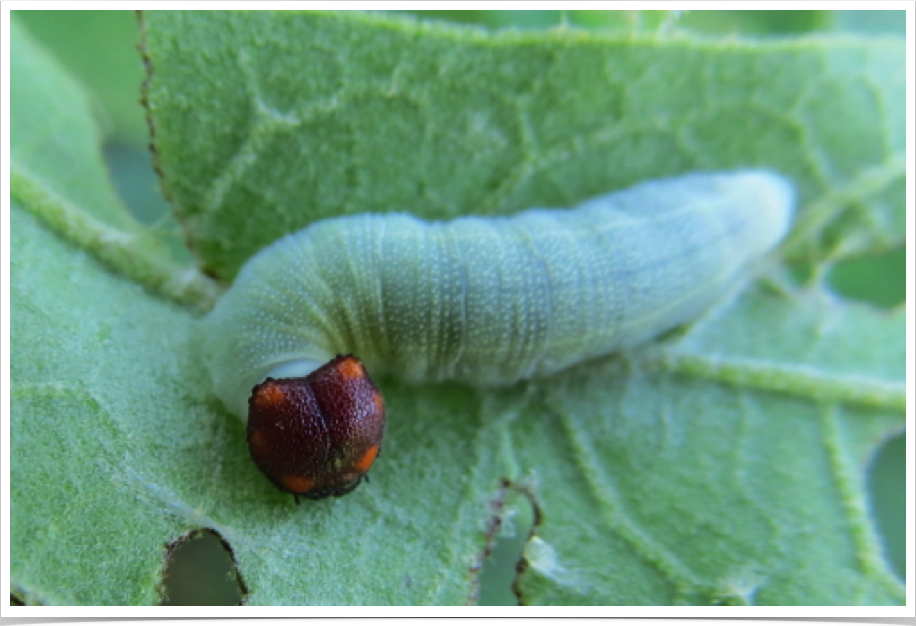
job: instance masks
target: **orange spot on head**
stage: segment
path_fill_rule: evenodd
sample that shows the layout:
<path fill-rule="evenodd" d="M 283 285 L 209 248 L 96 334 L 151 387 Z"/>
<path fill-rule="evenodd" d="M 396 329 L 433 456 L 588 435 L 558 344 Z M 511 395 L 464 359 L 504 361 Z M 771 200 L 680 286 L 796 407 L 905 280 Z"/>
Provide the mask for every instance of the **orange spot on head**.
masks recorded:
<path fill-rule="evenodd" d="M 258 388 L 254 399 L 257 406 L 261 409 L 267 409 L 278 405 L 284 401 L 285 397 L 285 391 L 278 385 L 272 381 L 263 384 Z"/>
<path fill-rule="evenodd" d="M 337 364 L 336 369 L 341 376 L 346 379 L 359 379 L 365 377 L 365 372 L 361 363 L 356 358 L 350 357 L 346 357 Z"/>
<path fill-rule="evenodd" d="M 354 464 L 353 469 L 360 474 L 366 473 L 370 468 L 374 462 L 378 454 L 379 450 L 379 446 L 373 446 L 368 449 L 358 461 Z"/>
<path fill-rule="evenodd" d="M 286 489 L 292 493 L 303 494 L 312 489 L 315 485 L 315 480 L 301 475 L 287 475 L 281 479 L 281 482 Z"/>
<path fill-rule="evenodd" d="M 380 393 L 376 390 L 374 390 L 373 395 L 373 401 L 376 413 L 380 414 L 384 412 L 384 402 L 382 397 Z"/>
<path fill-rule="evenodd" d="M 267 442 L 262 432 L 258 430 L 253 430 L 249 435 L 249 445 L 259 450 L 263 450 L 266 446 Z"/>

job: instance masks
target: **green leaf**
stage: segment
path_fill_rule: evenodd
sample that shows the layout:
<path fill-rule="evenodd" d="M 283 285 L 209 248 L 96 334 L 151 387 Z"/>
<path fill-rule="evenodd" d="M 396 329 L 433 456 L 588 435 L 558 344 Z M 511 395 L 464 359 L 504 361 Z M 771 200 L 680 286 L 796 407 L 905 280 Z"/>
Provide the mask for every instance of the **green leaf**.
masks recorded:
<path fill-rule="evenodd" d="M 10 223 L 15 235 L 11 257 L 11 355 L 11 501 L 14 512 L 10 519 L 12 592 L 32 604 L 150 604 L 157 600 L 156 588 L 163 568 L 163 545 L 196 526 L 192 507 L 182 510 L 179 476 L 192 476 L 201 471 L 192 453 L 209 431 L 223 431 L 226 423 L 206 407 L 207 392 L 184 379 L 195 371 L 187 346 L 192 320 L 190 313 L 148 297 L 139 286 L 113 276 L 79 249 L 52 235 L 36 218 L 14 204 Z"/>
<path fill-rule="evenodd" d="M 129 52 L 136 44 L 136 18 L 133 11 L 93 10 L 52 11 L 40 10 L 19 10 L 12 13 L 34 36 L 45 44 L 50 52 L 90 91 L 93 108 L 100 114 L 104 134 L 124 142 L 145 145 L 147 139 L 147 129 L 142 108 L 137 106 L 143 75 L 141 58 Z M 93 45 L 94 42 L 105 42 L 101 45 Z"/>
<path fill-rule="evenodd" d="M 65 197 L 88 214 L 114 227 L 129 230 L 135 226 L 111 186 L 99 149 L 101 136 L 90 116 L 90 105 L 85 90 L 77 83 L 19 26 L 17 20 L 11 23 L 11 47 L 18 52 L 11 59 L 11 117 L 16 122 L 11 127 L 11 157 L 14 165 L 11 175 L 13 188 L 29 185 L 39 187 L 47 193 Z"/>
<path fill-rule="evenodd" d="M 12 200 L 42 218 L 58 233 L 92 251 L 94 255 L 133 279 L 174 300 L 206 309 L 216 296 L 217 290 L 211 282 L 194 270 L 178 267 L 167 256 L 163 243 L 134 220 L 120 201 L 109 178 L 100 150 L 100 133 L 92 119 L 84 91 L 14 20 L 11 24 L 11 46 L 16 52 L 11 61 L 11 158 L 10 179 Z"/>
<path fill-rule="evenodd" d="M 905 403 L 903 310 L 884 312 L 836 298 L 820 282 L 831 259 L 903 243 L 903 42 L 857 38 L 744 42 L 561 31 L 495 34 L 361 14 L 146 13 L 144 49 L 152 71 L 147 98 L 164 185 L 202 267 L 227 281 L 260 245 L 322 217 L 367 211 L 410 211 L 426 217 L 508 213 L 532 205 L 563 205 L 646 178 L 692 170 L 764 165 L 792 176 L 802 193 L 798 228 L 783 253 L 815 262 L 814 281 L 804 288 L 755 283 L 692 326 L 644 348 L 575 367 L 556 377 L 498 391 L 382 380 L 390 425 L 370 482 L 345 498 L 297 504 L 271 486 L 248 460 L 243 426 L 212 398 L 199 353 L 194 308 L 206 308 L 216 292 L 199 274 L 178 289 L 180 272 L 151 247 L 131 243 L 149 236 L 111 207 L 99 213 L 111 183 L 96 165 L 76 178 L 49 149 L 21 148 L 56 144 L 68 150 L 70 168 L 98 162 L 97 133 L 85 106 L 42 138 L 34 110 L 59 111 L 74 98 L 72 81 L 13 24 L 13 102 L 11 550 L 12 593 L 32 604 L 152 603 L 168 546 L 199 527 L 213 529 L 231 548 L 251 604 L 462 604 L 475 599 L 478 568 L 499 527 L 512 522 L 506 503 L 517 492 L 529 499 L 537 514 L 517 585 L 523 601 L 534 604 L 903 604 L 904 590 L 883 561 L 867 507 L 864 468 L 879 441 L 902 428 Z"/>
<path fill-rule="evenodd" d="M 547 10 L 506 11 L 492 10 L 423 10 L 403 12 L 428 20 L 444 20 L 454 22 L 484 25 L 491 28 L 545 28 L 572 26 L 620 30 L 624 32 L 655 31 L 677 28 L 705 32 L 728 33 L 800 33 L 820 29 L 828 24 L 830 12 L 801 10 L 783 11 L 724 10 L 710 11 L 641 11 L 575 10 L 571 11 Z M 896 20 L 900 25 L 905 23 L 902 15 L 897 15 Z M 864 12 L 847 11 L 852 14 Z M 876 11 L 868 13 L 890 13 Z"/>
<path fill-rule="evenodd" d="M 798 186 L 804 211 L 799 220 L 797 251 L 817 260 L 841 247 L 845 254 L 902 243 L 904 230 L 904 89 L 902 41 L 843 38 L 788 40 L 776 43 L 718 42 L 614 35 L 574 30 L 490 34 L 440 25 L 356 15 L 214 14 L 149 14 L 144 48 L 151 70 L 147 93 L 164 187 L 205 270 L 227 280 L 245 260 L 264 245 L 315 220 L 339 214 L 402 211 L 442 219 L 465 213 L 504 214 L 532 206 L 569 206 L 582 199 L 642 180 L 691 170 L 765 166 L 791 176 Z"/>

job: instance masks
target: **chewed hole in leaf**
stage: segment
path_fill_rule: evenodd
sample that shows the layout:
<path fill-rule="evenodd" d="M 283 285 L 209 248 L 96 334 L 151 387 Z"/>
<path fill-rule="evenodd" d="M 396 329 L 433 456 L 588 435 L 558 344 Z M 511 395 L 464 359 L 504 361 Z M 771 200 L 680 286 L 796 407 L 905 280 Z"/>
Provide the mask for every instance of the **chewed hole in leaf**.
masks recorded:
<path fill-rule="evenodd" d="M 167 562 L 163 580 L 163 606 L 228 606 L 241 604 L 247 592 L 237 568 L 230 548 L 216 532 L 207 529 L 192 532 L 168 546 L 166 556 Z"/>
<path fill-rule="evenodd" d="M 901 246 L 885 254 L 861 257 L 840 262 L 833 267 L 828 277 L 831 285 L 836 292 L 847 298 L 867 302 L 883 308 L 892 308 L 905 302 L 906 266 L 906 255 L 905 246 Z"/>
<path fill-rule="evenodd" d="M 513 590 L 513 586 L 525 545 L 531 535 L 536 516 L 535 506 L 529 494 L 513 487 L 507 482 L 503 492 L 503 497 L 498 515 L 491 526 L 491 544 L 487 555 L 483 561 L 478 580 L 479 584 L 478 604 L 486 606 L 510 606 L 518 605 L 518 600 Z"/>
<path fill-rule="evenodd" d="M 905 579 L 906 551 L 906 445 L 905 433 L 888 439 L 878 450 L 868 470 L 869 488 L 871 499 L 871 506 L 884 549 L 884 553 L 894 572 L 900 579 Z"/>

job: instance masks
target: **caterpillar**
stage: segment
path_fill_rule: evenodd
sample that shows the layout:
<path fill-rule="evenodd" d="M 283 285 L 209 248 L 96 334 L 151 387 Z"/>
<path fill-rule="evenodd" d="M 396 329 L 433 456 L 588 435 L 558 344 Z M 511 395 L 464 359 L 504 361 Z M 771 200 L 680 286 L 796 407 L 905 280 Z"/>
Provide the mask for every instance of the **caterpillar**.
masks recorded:
<path fill-rule="evenodd" d="M 389 373 L 411 382 L 456 380 L 478 386 L 505 386 L 526 378 L 548 376 L 580 362 L 634 346 L 695 318 L 748 276 L 754 264 L 779 243 L 790 227 L 794 203 L 793 186 L 779 174 L 763 170 L 740 170 L 727 172 L 697 173 L 643 182 L 632 187 L 587 200 L 574 209 L 530 209 L 509 217 L 463 217 L 443 222 L 428 222 L 406 214 L 367 214 L 323 220 L 275 242 L 251 258 L 204 322 L 205 356 L 216 395 L 239 417 L 248 416 L 252 389 L 267 379 L 303 378 L 340 354 L 354 354 L 373 373 Z"/>

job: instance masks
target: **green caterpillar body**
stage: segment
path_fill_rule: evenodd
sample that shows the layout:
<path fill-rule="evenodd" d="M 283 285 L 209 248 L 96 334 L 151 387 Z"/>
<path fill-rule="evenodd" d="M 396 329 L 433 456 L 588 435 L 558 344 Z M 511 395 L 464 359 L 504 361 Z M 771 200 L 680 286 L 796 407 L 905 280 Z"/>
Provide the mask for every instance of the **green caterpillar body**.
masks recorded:
<path fill-rule="evenodd" d="M 792 186 L 780 176 L 760 169 L 719 173 L 699 173 L 641 183 L 629 189 L 594 198 L 573 209 L 533 209 L 503 218 L 465 217 L 446 222 L 427 222 L 405 214 L 368 214 L 320 221 L 267 247 L 250 260 L 204 323 L 207 360 L 216 392 L 233 411 L 244 417 L 251 388 L 266 377 L 303 376 L 338 354 L 355 353 L 371 372 L 389 372 L 411 381 L 454 380 L 484 386 L 506 385 L 528 377 L 549 375 L 582 361 L 638 344 L 693 319 L 749 275 L 749 268 L 780 241 L 790 227 L 794 202 Z"/>

